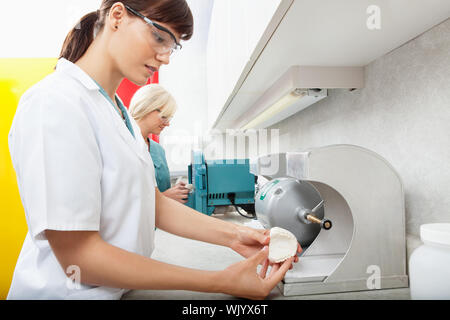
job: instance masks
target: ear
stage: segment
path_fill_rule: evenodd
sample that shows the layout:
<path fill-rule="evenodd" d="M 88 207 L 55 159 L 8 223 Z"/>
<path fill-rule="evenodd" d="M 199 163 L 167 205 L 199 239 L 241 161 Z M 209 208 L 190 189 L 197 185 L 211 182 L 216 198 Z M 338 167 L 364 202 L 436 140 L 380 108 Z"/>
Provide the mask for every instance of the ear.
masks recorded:
<path fill-rule="evenodd" d="M 107 19 L 106 19 L 108 27 L 112 29 L 113 30 L 117 30 L 123 22 L 125 17 L 126 17 L 126 9 L 124 5 L 120 2 L 116 2 L 111 8 L 108 15 L 107 14 Z"/>

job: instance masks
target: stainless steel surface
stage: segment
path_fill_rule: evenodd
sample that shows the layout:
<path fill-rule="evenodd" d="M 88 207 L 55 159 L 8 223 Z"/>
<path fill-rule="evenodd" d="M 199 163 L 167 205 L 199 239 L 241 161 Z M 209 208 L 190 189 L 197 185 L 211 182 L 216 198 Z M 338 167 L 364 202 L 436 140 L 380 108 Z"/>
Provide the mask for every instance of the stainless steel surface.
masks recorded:
<path fill-rule="evenodd" d="M 283 286 L 283 293 L 289 295 L 367 290 L 373 276 L 378 280 L 376 286 L 380 288 L 408 287 L 408 278 L 406 274 L 406 248 L 404 194 L 402 183 L 394 168 L 384 158 L 371 151 L 355 145 L 331 145 L 307 150 L 300 152 L 289 152 L 259 157 L 253 166 L 254 174 L 267 173 L 267 163 L 280 163 L 281 172 L 270 172 L 269 178 L 277 178 L 282 174 L 303 181 L 309 182 L 318 192 L 323 200 L 326 217 L 333 222 L 333 228 L 327 231 L 321 230 L 315 239 L 302 256 L 314 260 L 329 256 L 341 256 L 341 259 L 328 259 L 327 272 L 323 273 L 323 279 L 304 283 L 310 276 L 313 263 L 299 262 L 287 275 L 291 282 Z M 260 163 L 265 163 L 266 167 L 260 168 Z M 375 275 L 372 270 L 378 270 Z"/>
<path fill-rule="evenodd" d="M 296 237 L 299 243 L 303 246 L 309 246 L 314 240 L 318 234 L 321 228 L 320 224 L 312 223 L 306 219 L 306 214 L 310 214 L 315 207 L 315 216 L 321 221 L 324 216 L 324 212 L 323 207 L 316 205 L 322 201 L 318 192 L 312 185 L 307 182 L 301 182 L 295 179 L 289 178 L 279 178 L 269 182 L 260 189 L 255 198 L 255 209 L 258 220 L 268 229 L 272 227 L 280 227 L 291 231 Z"/>

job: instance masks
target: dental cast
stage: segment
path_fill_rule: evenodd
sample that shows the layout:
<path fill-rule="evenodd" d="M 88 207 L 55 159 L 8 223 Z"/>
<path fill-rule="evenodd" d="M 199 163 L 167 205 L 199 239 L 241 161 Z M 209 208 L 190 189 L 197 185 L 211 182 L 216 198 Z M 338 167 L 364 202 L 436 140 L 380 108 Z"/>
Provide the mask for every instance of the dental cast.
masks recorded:
<path fill-rule="evenodd" d="M 277 227 L 273 227 L 270 231 L 269 256 L 269 260 L 273 263 L 277 263 L 282 262 L 296 254 L 298 245 L 296 237 L 289 231 L 285 229 Z"/>

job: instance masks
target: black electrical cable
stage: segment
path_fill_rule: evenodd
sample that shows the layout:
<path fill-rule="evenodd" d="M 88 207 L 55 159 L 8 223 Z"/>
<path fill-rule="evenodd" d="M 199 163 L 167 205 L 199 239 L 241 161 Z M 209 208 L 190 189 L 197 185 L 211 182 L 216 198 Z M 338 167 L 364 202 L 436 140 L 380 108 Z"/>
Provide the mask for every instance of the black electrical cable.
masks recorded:
<path fill-rule="evenodd" d="M 242 216 L 249 219 L 256 219 L 256 215 L 254 214 L 251 215 L 253 216 L 247 216 L 241 213 L 237 206 L 234 204 L 233 204 L 237 212 Z"/>
<path fill-rule="evenodd" d="M 250 219 L 256 219 L 256 214 L 252 214 L 251 216 L 244 215 L 243 212 L 242 214 L 235 203 L 235 194 L 233 193 L 228 193 L 227 196 L 229 200 L 234 207 L 238 213 L 239 214 L 244 217 Z"/>

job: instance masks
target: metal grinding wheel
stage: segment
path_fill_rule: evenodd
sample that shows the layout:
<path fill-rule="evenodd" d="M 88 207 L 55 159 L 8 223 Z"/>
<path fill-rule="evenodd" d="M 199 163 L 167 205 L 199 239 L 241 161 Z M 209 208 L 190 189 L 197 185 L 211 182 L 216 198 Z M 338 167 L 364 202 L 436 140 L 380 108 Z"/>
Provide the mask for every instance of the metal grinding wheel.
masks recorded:
<path fill-rule="evenodd" d="M 290 178 L 277 178 L 264 185 L 258 192 L 255 198 L 255 209 L 258 220 L 262 223 L 265 228 L 280 227 L 288 230 L 294 234 L 301 246 L 309 246 L 317 236 L 321 228 L 328 230 L 333 226 L 330 220 L 323 219 L 324 215 L 323 202 L 317 190 L 310 183 Z"/>

